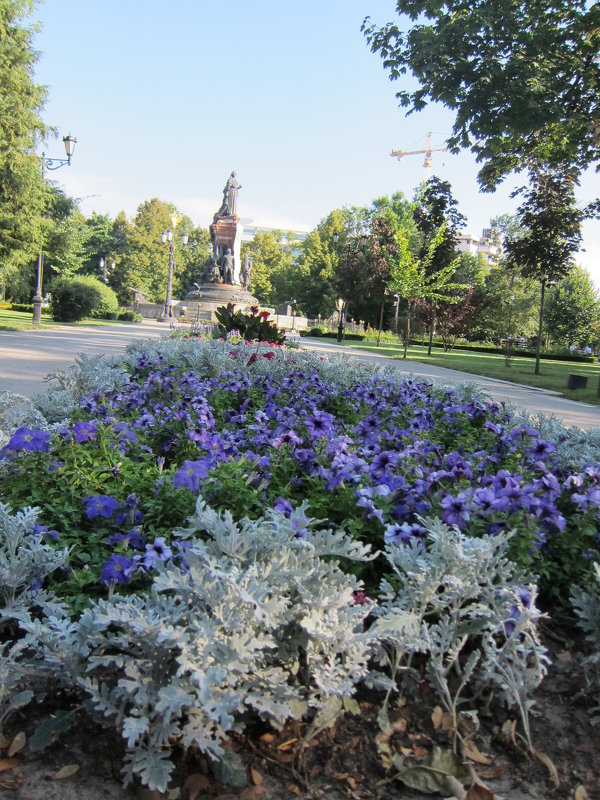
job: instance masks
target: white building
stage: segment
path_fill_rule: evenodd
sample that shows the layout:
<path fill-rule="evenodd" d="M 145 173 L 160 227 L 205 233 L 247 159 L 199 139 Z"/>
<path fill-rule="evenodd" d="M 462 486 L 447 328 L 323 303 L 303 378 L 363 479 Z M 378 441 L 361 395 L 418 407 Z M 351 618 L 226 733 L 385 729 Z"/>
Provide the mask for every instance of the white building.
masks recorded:
<path fill-rule="evenodd" d="M 459 234 L 458 241 L 458 248 L 460 252 L 468 253 L 474 256 L 482 256 L 487 264 L 494 263 L 498 258 L 500 254 L 500 249 L 492 240 L 492 228 L 485 228 L 482 232 L 481 237 L 467 231 Z"/>
<path fill-rule="evenodd" d="M 243 243 L 252 241 L 257 234 L 269 234 L 278 233 L 283 234 L 282 244 L 293 246 L 305 240 L 310 231 L 309 227 L 303 230 L 297 229 L 288 229 L 280 227 L 275 227 L 261 224 L 251 219 L 246 219 L 242 218 L 239 223 L 242 227 L 241 242 Z"/>

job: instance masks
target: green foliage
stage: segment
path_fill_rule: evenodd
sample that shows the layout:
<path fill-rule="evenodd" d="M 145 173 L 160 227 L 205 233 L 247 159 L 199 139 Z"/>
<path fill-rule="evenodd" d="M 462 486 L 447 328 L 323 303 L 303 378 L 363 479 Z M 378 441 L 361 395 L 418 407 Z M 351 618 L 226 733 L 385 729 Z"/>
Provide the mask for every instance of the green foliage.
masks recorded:
<path fill-rule="evenodd" d="M 220 307 L 216 310 L 215 315 L 218 321 L 219 334 L 223 336 L 236 331 L 244 340 L 281 344 L 285 343 L 285 332 L 279 330 L 275 323 L 268 320 L 269 312 L 259 312 L 258 307 L 252 307 L 250 313 L 242 312 L 241 310 L 235 311 L 235 304 L 231 303 L 226 306 Z"/>
<path fill-rule="evenodd" d="M 39 159 L 34 153 L 35 147 L 48 131 L 41 117 L 47 93 L 45 88 L 34 83 L 33 77 L 39 54 L 34 48 L 33 40 L 37 27 L 27 21 L 35 4 L 29 0 L 4 0 L 0 5 L 0 258 L 3 282 L 8 285 L 10 294 L 15 296 L 14 285 L 26 300 L 28 293 L 27 280 L 33 276 L 32 269 L 40 243 L 39 216 L 43 206 L 43 192 Z"/>
<path fill-rule="evenodd" d="M 416 88 L 402 89 L 396 94 L 402 106 L 419 111 L 429 102 L 440 102 L 457 113 L 449 143 L 452 149 L 469 147 L 483 165 L 478 178 L 484 188 L 491 191 L 509 173 L 521 169 L 523 164 L 536 159 L 578 171 L 598 160 L 600 72 L 597 56 L 600 33 L 600 6 L 580 0 L 549 0 L 543 3 L 476 0 L 467 4 L 460 0 L 401 0 L 396 7 L 403 18 L 400 24 L 391 22 L 378 29 L 367 17 L 362 27 L 373 52 L 380 53 L 393 81 L 411 73 L 418 81 Z M 413 24 L 406 31 L 405 22 Z"/>
<path fill-rule="evenodd" d="M 88 280 L 78 279 L 70 280 L 62 279 L 54 282 L 52 294 L 52 309 L 53 317 L 56 321 L 67 322 L 79 321 L 88 316 L 99 306 L 102 298 L 99 281 L 97 285 Z"/>
<path fill-rule="evenodd" d="M 293 257 L 289 247 L 282 241 L 283 234 L 277 232 L 269 233 L 257 233 L 251 242 L 244 244 L 242 257 L 247 253 L 252 261 L 252 269 L 249 289 L 262 305 L 273 306 L 291 299 L 295 295 L 291 287 L 292 277 L 292 267 Z"/>
<path fill-rule="evenodd" d="M 545 327 L 552 340 L 568 345 L 572 343 L 597 346 L 600 341 L 600 303 L 597 290 L 588 272 L 582 268 L 576 267 L 573 272 L 563 279 L 550 293 L 546 307 L 545 320 Z"/>

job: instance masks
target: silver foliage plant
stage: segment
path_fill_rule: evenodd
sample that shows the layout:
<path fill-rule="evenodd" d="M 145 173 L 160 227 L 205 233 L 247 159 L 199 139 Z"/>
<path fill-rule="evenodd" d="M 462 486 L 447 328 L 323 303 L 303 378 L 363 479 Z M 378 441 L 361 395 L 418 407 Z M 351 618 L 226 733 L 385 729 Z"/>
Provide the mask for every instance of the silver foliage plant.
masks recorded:
<path fill-rule="evenodd" d="M 546 673 L 548 658 L 537 633 L 536 622 L 540 615 L 535 605 L 536 590 L 505 556 L 509 538 L 503 535 L 478 539 L 469 537 L 439 520 L 430 518 L 421 521 L 427 530 L 427 550 L 418 542 L 387 546 L 385 555 L 397 580 L 396 587 L 388 580 L 382 580 L 375 628 L 379 636 L 376 652 L 378 662 L 390 672 L 394 684 L 388 684 L 388 696 L 396 681 L 413 676 L 415 659 L 418 654 L 426 655 L 426 677 L 452 718 L 457 729 L 459 706 L 464 705 L 463 694 L 468 685 L 472 703 L 488 702 L 492 693 L 509 707 L 516 707 L 521 716 L 527 741 L 531 745 L 528 717 L 532 691 L 539 685 Z"/>
<path fill-rule="evenodd" d="M 292 521 L 273 511 L 260 520 L 235 522 L 228 513 L 218 515 L 200 500 L 187 528 L 178 532 L 186 544 L 184 569 L 172 564 L 162 567 L 147 595 L 122 597 L 117 594 L 88 608 L 77 622 L 56 619 L 34 629 L 46 661 L 69 673 L 87 696 L 90 706 L 117 726 L 127 743 L 125 782 L 137 776 L 152 789 L 165 790 L 172 768 L 169 745 L 175 738 L 184 746 L 196 745 L 215 760 L 223 756 L 222 742 L 228 732 L 242 729 L 245 712 L 252 710 L 278 728 L 289 718 L 300 718 L 309 708 L 317 711 L 333 696 L 348 697 L 368 671 L 371 634 L 363 630 L 370 607 L 353 602 L 361 583 L 341 570 L 336 558 L 363 560 L 373 558 L 368 549 L 340 532 L 309 529 L 305 540 L 296 536 Z"/>
<path fill-rule="evenodd" d="M 592 720 L 596 724 L 600 724 L 600 564 L 594 564 L 595 583 L 586 589 L 579 587 L 573 587 L 571 593 L 571 602 L 578 619 L 578 625 L 583 632 L 592 652 L 584 658 L 583 662 L 589 687 L 598 705 L 592 710 L 596 713 Z"/>
<path fill-rule="evenodd" d="M 36 531 L 37 509 L 27 508 L 14 514 L 8 505 L 0 503 L 0 728 L 11 713 L 30 702 L 35 694 L 28 685 L 30 678 L 38 672 L 36 661 L 39 652 L 37 637 L 31 633 L 34 608 L 43 618 L 64 617 L 64 609 L 50 593 L 41 588 L 42 583 L 49 574 L 66 565 L 68 557 L 67 550 L 58 551 L 43 542 L 41 533 Z M 12 634 L 20 628 L 22 634 L 13 641 Z"/>

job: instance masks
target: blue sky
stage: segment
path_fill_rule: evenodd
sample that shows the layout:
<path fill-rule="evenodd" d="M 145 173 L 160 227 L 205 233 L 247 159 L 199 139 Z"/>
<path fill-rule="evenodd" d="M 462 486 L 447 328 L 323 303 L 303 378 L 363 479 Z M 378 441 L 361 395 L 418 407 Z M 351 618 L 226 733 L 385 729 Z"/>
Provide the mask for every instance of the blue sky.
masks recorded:
<path fill-rule="evenodd" d="M 79 139 L 72 165 L 52 175 L 71 194 L 81 198 L 81 211 L 115 214 L 122 208 L 130 218 L 140 203 L 153 197 L 173 202 L 197 224 L 206 226 L 219 206 L 227 176 L 235 168 L 241 187 L 237 213 L 267 226 L 311 229 L 335 207 L 369 204 L 375 197 L 400 191 L 410 198 L 423 176 L 423 155 L 392 159 L 391 150 L 423 149 L 428 131 L 433 131 L 434 146 L 441 147 L 451 128 L 453 116 L 440 106 L 407 117 L 394 98 L 399 86 L 389 81 L 380 57 L 370 52 L 360 28 L 365 15 L 382 24 L 396 17 L 394 0 L 230 0 L 224 4 L 215 0 L 83 0 L 45 0 L 31 17 L 44 25 L 34 42 L 40 53 L 35 79 L 49 88 L 44 120 L 58 129 L 59 138 L 46 145 L 47 155 L 62 155 L 62 137 L 70 132 Z M 478 192 L 475 159 L 467 152 L 456 155 L 433 153 L 433 173 L 450 182 L 470 230 L 478 234 L 496 214 L 514 211 L 518 203 L 508 195 L 523 179 L 507 183 L 492 195 Z M 600 286 L 600 222 L 588 222 L 584 227 L 584 252 L 578 257 Z M 597 175 L 587 175 L 581 185 L 581 201 L 591 200 L 597 190 Z"/>

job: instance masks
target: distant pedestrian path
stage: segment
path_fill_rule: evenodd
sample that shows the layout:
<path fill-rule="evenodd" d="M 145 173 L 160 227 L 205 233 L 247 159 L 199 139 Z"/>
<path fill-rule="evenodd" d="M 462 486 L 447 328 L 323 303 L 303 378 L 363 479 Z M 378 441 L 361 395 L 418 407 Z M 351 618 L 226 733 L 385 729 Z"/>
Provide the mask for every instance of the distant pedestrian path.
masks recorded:
<path fill-rule="evenodd" d="M 32 397 L 46 389 L 42 379 L 51 371 L 68 368 L 80 352 L 87 355 L 120 353 L 133 340 L 159 336 L 168 332 L 168 325 L 152 320 L 147 320 L 140 324 L 116 324 L 108 326 L 91 326 L 51 328 L 30 331 L 0 332 L 0 389 Z M 547 390 L 542 390 L 412 361 L 407 364 L 375 353 L 363 352 L 334 343 L 303 339 L 300 346 L 306 350 L 356 359 L 360 362 L 390 364 L 402 374 L 410 374 L 426 379 L 434 379 L 453 386 L 463 383 L 476 383 L 497 402 L 507 401 L 535 413 L 553 414 L 567 425 L 574 425 L 586 430 L 600 426 L 600 406 L 594 406 L 569 400 Z"/>
<path fill-rule="evenodd" d="M 573 425 L 585 430 L 600 427 L 600 407 L 567 399 L 552 391 L 525 386 L 487 377 L 464 373 L 454 370 L 414 361 L 405 362 L 374 353 L 345 347 L 336 343 L 302 339 L 302 349 L 354 358 L 365 363 L 376 363 L 392 365 L 402 373 L 407 375 L 411 374 L 421 378 L 440 381 L 453 386 L 463 383 L 478 384 L 495 402 L 510 402 L 522 409 L 537 413 L 555 416 L 567 426 Z"/>

